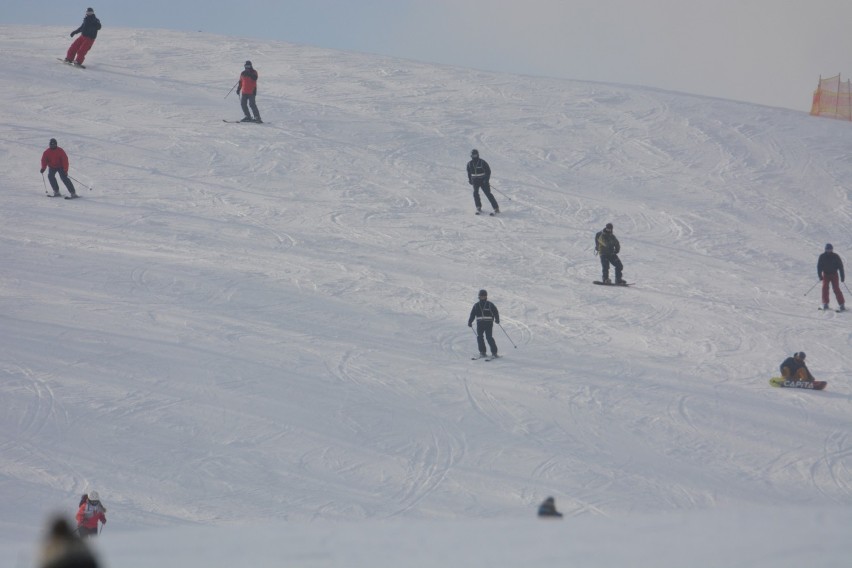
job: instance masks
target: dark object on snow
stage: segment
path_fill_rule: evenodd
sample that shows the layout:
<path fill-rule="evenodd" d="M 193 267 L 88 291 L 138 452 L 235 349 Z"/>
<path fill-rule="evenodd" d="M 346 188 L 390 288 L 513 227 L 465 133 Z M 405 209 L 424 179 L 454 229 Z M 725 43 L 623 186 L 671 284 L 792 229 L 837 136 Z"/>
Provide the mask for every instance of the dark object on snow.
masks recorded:
<path fill-rule="evenodd" d="M 496 213 L 500 212 L 498 203 L 491 192 L 490 183 L 490 178 L 491 172 L 489 164 L 484 160 L 480 159 L 478 150 L 474 149 L 471 152 L 471 159 L 467 165 L 467 174 L 470 186 L 473 186 L 473 195 L 477 213 L 480 214 L 482 205 L 479 193 L 481 189 Z"/>
<path fill-rule="evenodd" d="M 539 507 L 538 512 L 538 517 L 557 518 L 562 518 L 563 514 L 557 511 L 555 505 L 555 501 L 553 497 L 547 497 L 542 503 Z"/>
<path fill-rule="evenodd" d="M 595 235 L 595 251 L 600 257 L 602 268 L 602 277 L 601 281 L 606 284 L 610 284 L 609 274 L 610 264 L 615 268 L 615 284 L 622 284 L 626 283 L 622 277 L 623 265 L 618 256 L 620 249 L 620 244 L 613 232 L 613 227 L 612 223 L 607 223 L 604 228 Z"/>
<path fill-rule="evenodd" d="M 41 551 L 38 567 L 43 568 L 98 568 L 98 563 L 96 558 L 85 542 L 76 535 L 69 522 L 64 517 L 58 516 L 50 521 Z"/>

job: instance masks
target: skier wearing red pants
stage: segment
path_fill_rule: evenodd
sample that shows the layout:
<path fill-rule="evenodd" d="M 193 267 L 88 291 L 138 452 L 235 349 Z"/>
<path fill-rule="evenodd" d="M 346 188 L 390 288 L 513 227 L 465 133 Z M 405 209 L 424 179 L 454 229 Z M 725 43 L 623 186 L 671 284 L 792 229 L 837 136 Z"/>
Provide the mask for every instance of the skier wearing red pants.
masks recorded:
<path fill-rule="evenodd" d="M 831 284 L 837 301 L 839 305 L 839 311 L 845 311 L 845 302 L 844 297 L 838 283 L 838 276 L 841 283 L 845 281 L 845 274 L 842 260 L 838 254 L 834 253 L 832 244 L 825 244 L 825 252 L 820 255 L 818 259 L 817 270 L 819 278 L 822 280 L 822 297 L 823 309 L 829 309 L 829 284 Z"/>
<path fill-rule="evenodd" d="M 100 20 L 96 17 L 93 9 L 89 7 L 86 12 L 82 25 L 77 29 L 71 32 L 71 38 L 80 33 L 80 37 L 76 39 L 68 49 L 65 59 L 66 63 L 82 66 L 85 59 L 86 55 L 93 45 L 101 26 Z"/>

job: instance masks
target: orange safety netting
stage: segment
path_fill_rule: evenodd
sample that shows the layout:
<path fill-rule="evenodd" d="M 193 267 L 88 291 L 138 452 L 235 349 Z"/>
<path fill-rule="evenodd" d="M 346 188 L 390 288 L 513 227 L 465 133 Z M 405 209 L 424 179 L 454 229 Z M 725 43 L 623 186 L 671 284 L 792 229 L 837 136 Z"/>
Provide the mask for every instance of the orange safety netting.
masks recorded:
<path fill-rule="evenodd" d="M 837 76 L 825 79 L 820 78 L 818 86 L 813 95 L 813 100 L 810 114 L 816 116 L 822 116 L 848 120 L 852 120 L 852 85 L 849 80 L 841 82 L 839 73 Z"/>

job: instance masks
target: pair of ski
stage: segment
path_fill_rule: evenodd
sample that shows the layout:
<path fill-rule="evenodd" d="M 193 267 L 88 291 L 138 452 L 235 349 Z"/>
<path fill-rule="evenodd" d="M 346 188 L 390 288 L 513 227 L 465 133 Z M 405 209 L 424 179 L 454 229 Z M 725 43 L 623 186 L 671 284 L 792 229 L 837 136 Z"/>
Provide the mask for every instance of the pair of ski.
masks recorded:
<path fill-rule="evenodd" d="M 270 123 L 262 122 L 257 122 L 253 120 L 249 121 L 243 120 L 231 120 L 223 119 L 223 122 L 227 123 L 236 124 L 268 124 Z"/>
<path fill-rule="evenodd" d="M 80 196 L 76 194 L 74 195 L 64 196 L 64 199 L 69 200 L 76 199 L 80 197 Z M 54 198 L 58 197 L 62 197 L 62 194 L 47 194 L 47 197 Z"/>
<path fill-rule="evenodd" d="M 478 355 L 480 356 L 475 356 L 470 359 L 473 360 L 482 360 L 486 362 L 488 362 L 501 357 L 498 355 L 493 355 L 489 356 L 485 355 Z"/>
<path fill-rule="evenodd" d="M 780 377 L 772 377 L 769 381 L 770 385 L 774 387 L 793 388 L 797 388 L 811 390 L 821 390 L 825 389 L 827 385 L 827 381 L 811 381 L 791 380 Z"/>
<path fill-rule="evenodd" d="M 499 211 L 494 211 L 490 213 L 489 212 L 489 216 L 497 216 L 499 213 Z M 480 210 L 475 211 L 475 215 L 480 215 L 484 213 Z"/>
<path fill-rule="evenodd" d="M 593 281 L 593 284 L 605 286 L 627 287 L 633 285 L 633 283 L 628 283 L 624 282 L 622 283 L 618 283 L 599 281 Z"/>
<path fill-rule="evenodd" d="M 832 311 L 832 310 L 831 308 L 828 308 L 818 307 L 818 310 L 821 311 L 827 311 L 825 312 Z M 838 313 L 842 313 L 846 311 L 848 311 L 844 309 L 835 309 L 837 310 L 833 310 Z"/>

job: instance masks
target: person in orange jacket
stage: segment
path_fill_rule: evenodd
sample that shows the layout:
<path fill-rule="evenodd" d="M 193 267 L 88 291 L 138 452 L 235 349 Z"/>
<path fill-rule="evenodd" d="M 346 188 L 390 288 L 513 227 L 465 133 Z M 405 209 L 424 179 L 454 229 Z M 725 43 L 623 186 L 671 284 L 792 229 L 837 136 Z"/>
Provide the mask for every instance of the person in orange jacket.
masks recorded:
<path fill-rule="evenodd" d="M 107 521 L 105 514 L 107 509 L 100 503 L 98 491 L 93 491 L 88 493 L 87 499 L 82 500 L 76 515 L 78 535 L 85 538 L 98 534 L 99 522 L 105 525 Z"/>
<path fill-rule="evenodd" d="M 45 169 L 49 169 L 48 179 L 53 190 L 53 197 L 61 196 L 56 178 L 57 172 L 72 197 L 76 197 L 76 192 L 73 184 L 68 176 L 69 162 L 68 157 L 64 150 L 58 146 L 56 138 L 51 138 L 49 142 L 49 148 L 44 151 L 41 161 L 41 168 L 40 172 L 43 174 Z"/>
<path fill-rule="evenodd" d="M 251 61 L 246 61 L 244 65 L 244 71 L 241 73 L 239 83 L 237 87 L 237 95 L 241 97 L 241 107 L 245 116 L 240 122 L 251 122 L 262 123 L 258 109 L 255 100 L 257 92 L 257 87 L 258 73 L 253 68 Z M 249 111 L 249 105 L 254 115 L 254 119 Z"/>

